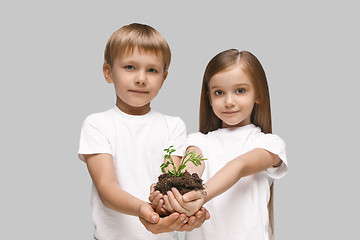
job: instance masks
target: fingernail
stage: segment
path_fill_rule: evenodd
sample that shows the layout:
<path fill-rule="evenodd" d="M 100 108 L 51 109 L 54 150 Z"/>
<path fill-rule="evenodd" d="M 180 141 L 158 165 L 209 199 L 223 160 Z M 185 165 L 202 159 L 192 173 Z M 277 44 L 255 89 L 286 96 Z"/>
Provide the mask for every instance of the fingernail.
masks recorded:
<path fill-rule="evenodd" d="M 188 201 L 188 197 L 184 196 L 183 195 L 183 200 L 186 201 Z"/>
<path fill-rule="evenodd" d="M 186 219 L 183 217 L 181 217 L 180 220 L 183 221 Z"/>
<path fill-rule="evenodd" d="M 156 222 L 157 218 L 157 216 L 155 215 L 152 216 L 152 221 L 155 222 Z"/>

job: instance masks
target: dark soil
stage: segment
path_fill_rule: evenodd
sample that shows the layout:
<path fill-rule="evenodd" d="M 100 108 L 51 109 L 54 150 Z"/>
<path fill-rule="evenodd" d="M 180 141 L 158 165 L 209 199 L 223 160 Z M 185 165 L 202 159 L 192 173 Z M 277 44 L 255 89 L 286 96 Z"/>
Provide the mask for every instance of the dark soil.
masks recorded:
<path fill-rule="evenodd" d="M 190 174 L 189 172 L 185 171 L 182 177 L 173 176 L 167 173 L 165 173 L 159 176 L 157 184 L 155 186 L 155 190 L 159 190 L 162 194 L 166 195 L 166 194 L 169 190 L 170 192 L 172 187 L 174 187 L 178 189 L 178 190 L 182 195 L 188 192 L 195 190 L 203 190 L 204 188 L 202 183 L 202 179 L 196 173 Z"/>

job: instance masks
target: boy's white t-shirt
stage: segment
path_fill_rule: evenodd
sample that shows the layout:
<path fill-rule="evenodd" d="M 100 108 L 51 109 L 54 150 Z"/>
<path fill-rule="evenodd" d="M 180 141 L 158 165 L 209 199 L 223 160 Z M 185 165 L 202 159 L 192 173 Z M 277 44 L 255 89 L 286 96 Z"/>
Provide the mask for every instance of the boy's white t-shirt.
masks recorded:
<path fill-rule="evenodd" d="M 180 118 L 167 116 L 151 110 L 150 112 L 144 115 L 129 115 L 123 112 L 115 106 L 115 107 L 107 111 L 90 115 L 84 121 L 81 133 L 79 152 L 79 158 L 84 161 L 84 154 L 108 153 L 112 156 L 119 187 L 136 197 L 147 202 L 150 190 L 150 185 L 157 182 L 157 178 L 161 173 L 160 165 L 163 163 L 163 150 L 171 145 L 176 149 L 175 155 L 183 156 L 186 142 L 186 130 L 184 122 Z M 93 183 L 91 201 L 93 222 L 95 227 L 95 232 L 94 237 L 102 240 L 137 239 L 141 240 L 146 239 L 177 239 L 176 232 L 164 233 L 155 235 L 148 231 L 146 229 L 137 217 L 119 213 L 104 206 Z"/>
<path fill-rule="evenodd" d="M 285 150 L 285 143 L 281 138 L 273 134 L 265 134 L 261 132 L 261 129 L 252 124 L 241 127 L 220 129 L 206 134 L 198 133 L 190 134 L 188 138 L 187 146 L 196 146 L 200 148 L 205 158 L 209 158 L 205 162 L 205 168 L 202 179 L 206 182 L 227 163 L 240 155 L 256 148 L 260 148 L 265 149 L 277 155 L 281 158 L 282 162 L 280 166 L 275 168 L 270 168 L 265 171 L 256 174 L 241 178 L 237 183 L 225 192 L 206 203 L 204 206 L 209 212 L 211 216 L 209 220 L 204 222 L 201 227 L 185 234 L 187 240 L 207 240 L 211 239 L 224 240 L 232 239 L 247 240 L 265 240 L 269 239 L 269 219 L 267 206 L 270 195 L 270 187 L 274 180 L 283 177 L 287 172 L 287 162 Z"/>

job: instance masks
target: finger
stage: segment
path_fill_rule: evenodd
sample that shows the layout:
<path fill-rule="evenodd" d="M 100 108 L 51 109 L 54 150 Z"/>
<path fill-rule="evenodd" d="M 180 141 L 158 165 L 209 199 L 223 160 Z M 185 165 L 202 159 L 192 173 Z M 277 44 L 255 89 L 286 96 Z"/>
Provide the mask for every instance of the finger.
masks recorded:
<path fill-rule="evenodd" d="M 151 223 L 140 217 L 140 220 L 147 230 L 155 234 L 161 233 L 174 231 L 175 229 L 176 228 L 170 226 L 177 226 L 175 223 L 177 222 L 180 215 L 179 213 L 174 213 L 169 216 L 162 218 L 160 218 L 159 222 L 155 224 L 153 223 Z"/>
<path fill-rule="evenodd" d="M 155 185 L 157 184 L 153 183 L 155 184 L 151 184 L 150 189 L 150 193 L 154 192 L 155 190 Z"/>
<path fill-rule="evenodd" d="M 201 210 L 203 212 L 205 212 L 205 218 L 206 220 L 210 219 L 210 214 L 205 207 L 202 207 Z"/>
<path fill-rule="evenodd" d="M 170 216 L 174 214 L 178 214 L 178 217 L 175 222 L 174 222 L 170 224 L 169 223 L 169 228 L 170 228 L 174 231 L 178 231 L 180 229 L 187 223 L 188 219 L 186 215 L 184 214 L 174 213 L 173 212 Z"/>
<path fill-rule="evenodd" d="M 190 218 L 189 216 L 188 222 L 185 224 L 179 229 L 176 231 L 191 231 L 195 228 L 194 223 L 196 222 L 196 218 L 195 216 L 191 216 Z"/>
<path fill-rule="evenodd" d="M 178 203 L 182 206 L 183 206 L 183 202 L 184 204 L 182 197 L 182 196 L 179 191 L 175 188 L 173 188 L 171 189 L 174 196 Z"/>
<path fill-rule="evenodd" d="M 151 202 L 152 207 L 155 209 L 156 209 L 159 204 L 159 201 L 162 200 L 163 196 L 160 192 L 156 191 L 158 192 Z M 155 191 L 154 195 L 156 193 Z"/>
<path fill-rule="evenodd" d="M 178 212 L 181 213 L 185 213 L 188 211 L 180 205 L 176 199 L 171 191 L 168 191 L 167 195 L 170 203 L 173 209 Z"/>
<path fill-rule="evenodd" d="M 154 192 L 156 191 L 151 191 L 149 197 L 149 201 L 152 202 L 157 195 L 159 193 Z"/>
<path fill-rule="evenodd" d="M 159 216 L 154 210 L 149 203 L 145 203 L 140 206 L 139 215 L 139 217 L 144 219 L 145 220 L 150 223 L 156 223 L 158 222 L 160 217 Z"/>
<path fill-rule="evenodd" d="M 196 212 L 194 216 L 198 218 L 201 217 L 202 217 L 203 213 L 204 213 L 202 208 Z"/>
<path fill-rule="evenodd" d="M 172 212 L 171 213 L 175 211 L 169 201 L 169 197 L 166 195 L 165 194 L 163 198 L 164 200 L 164 210 L 165 208 L 168 212 Z"/>
<path fill-rule="evenodd" d="M 194 223 L 192 225 L 193 228 L 198 228 L 205 222 L 206 218 L 206 214 L 203 214 L 198 217 L 196 217 Z"/>
<path fill-rule="evenodd" d="M 188 202 L 196 200 L 202 198 L 203 194 L 202 191 L 192 191 L 185 193 L 182 197 L 182 199 L 184 202 Z"/>
<path fill-rule="evenodd" d="M 167 216 L 171 214 L 172 212 L 167 211 L 163 206 L 160 210 L 161 212 L 161 216 Z"/>
<path fill-rule="evenodd" d="M 163 199 L 160 199 L 156 207 L 156 211 L 158 214 L 162 214 L 162 211 L 161 210 L 163 207 L 164 202 Z"/>

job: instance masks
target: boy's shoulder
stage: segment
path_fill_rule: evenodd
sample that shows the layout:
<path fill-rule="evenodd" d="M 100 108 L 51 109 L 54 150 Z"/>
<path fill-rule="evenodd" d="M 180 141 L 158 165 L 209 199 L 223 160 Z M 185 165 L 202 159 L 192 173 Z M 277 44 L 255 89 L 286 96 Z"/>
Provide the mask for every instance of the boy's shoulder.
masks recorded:
<path fill-rule="evenodd" d="M 176 116 L 167 115 L 156 111 L 153 111 L 153 113 L 156 117 L 164 119 L 164 121 L 168 124 L 174 125 L 173 124 L 177 125 L 181 125 L 185 127 L 185 123 L 184 122 L 180 117 Z"/>
<path fill-rule="evenodd" d="M 89 123 L 98 124 L 105 123 L 110 117 L 112 109 L 111 109 L 104 111 L 100 112 L 92 113 L 87 116 L 84 121 L 84 123 Z"/>

